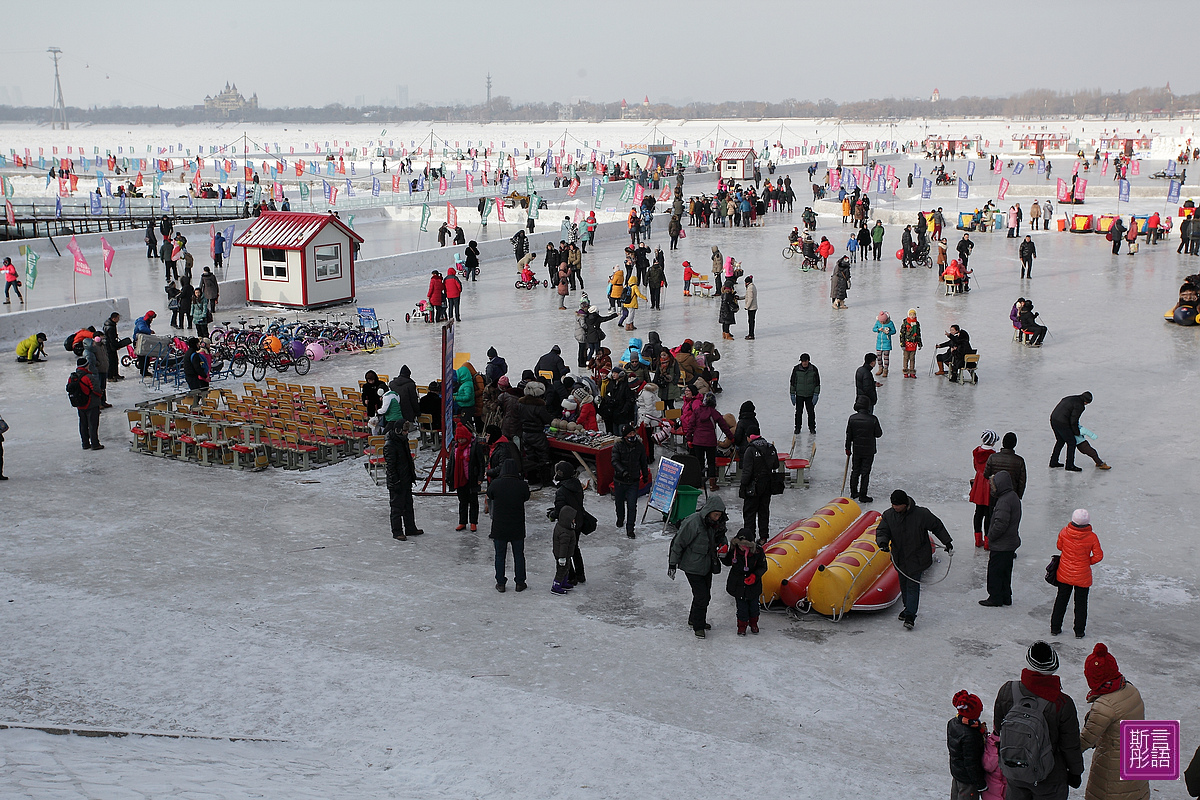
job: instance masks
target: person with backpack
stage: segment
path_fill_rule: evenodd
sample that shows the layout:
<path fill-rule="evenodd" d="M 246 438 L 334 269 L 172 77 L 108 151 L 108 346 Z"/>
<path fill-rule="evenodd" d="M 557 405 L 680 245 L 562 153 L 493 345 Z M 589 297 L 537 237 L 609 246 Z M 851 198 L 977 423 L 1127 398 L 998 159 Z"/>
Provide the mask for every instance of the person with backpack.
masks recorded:
<path fill-rule="evenodd" d="M 766 542 L 770 535 L 770 503 L 774 490 L 779 467 L 779 460 L 776 448 L 755 431 L 748 435 L 748 442 L 741 456 L 742 470 L 739 487 L 739 495 L 743 500 L 743 518 L 745 527 L 743 531 L 753 541 L 757 528 L 757 540 L 760 544 Z"/>
<path fill-rule="evenodd" d="M 1086 794 L 1087 798 L 1102 798 L 1106 800 L 1150 800 L 1150 783 L 1144 780 L 1136 781 L 1122 779 L 1120 774 L 1121 760 L 1121 723 L 1125 720 L 1145 720 L 1145 706 L 1139 690 L 1122 675 L 1115 659 L 1103 643 L 1097 643 L 1084 664 L 1084 674 L 1089 687 L 1087 700 L 1093 706 L 1086 714 L 1080 739 L 1083 750 L 1095 748 L 1088 775 Z"/>
<path fill-rule="evenodd" d="M 1054 674 L 1059 669 L 1059 657 L 1049 643 L 1039 640 L 1028 648 L 1026 658 L 1027 668 L 1022 669 L 1020 680 L 1007 682 L 999 689 L 994 706 L 994 729 L 998 732 L 1001 769 L 1008 784 L 1006 800 L 1066 800 L 1070 788 L 1080 788 L 1084 770 L 1077 710 L 1072 698 L 1062 691 L 1059 677 Z"/>
<path fill-rule="evenodd" d="M 990 786 L 984 769 L 983 758 L 987 733 L 986 724 L 981 721 L 982 705 L 981 698 L 964 690 L 957 691 L 953 697 L 953 704 L 958 714 L 947 723 L 947 745 L 949 753 L 949 765 L 952 778 L 950 800 L 978 800 Z"/>
<path fill-rule="evenodd" d="M 760 612 L 759 599 L 762 592 L 762 578 L 767 570 L 767 561 L 761 545 L 755 542 L 753 531 L 742 529 L 731 542 L 721 560 L 730 569 L 726 587 L 728 593 L 735 598 L 738 636 L 746 636 L 747 626 L 753 635 L 759 634 L 758 621 Z"/>
<path fill-rule="evenodd" d="M 80 357 L 77 363 L 77 368 L 68 379 L 66 389 L 71 406 L 76 409 L 79 419 L 79 430 L 83 450 L 101 450 L 105 448 L 98 439 L 98 427 L 102 401 L 102 393 L 94 383 L 88 367 L 88 358 Z"/>
<path fill-rule="evenodd" d="M 639 287 L 639 282 L 637 274 L 630 274 L 621 292 L 619 303 L 622 309 L 618 321 L 618 327 L 624 324 L 627 331 L 637 330 L 634 324 L 636 312 L 639 307 L 639 299 L 646 300 Z"/>
<path fill-rule="evenodd" d="M 183 359 L 183 373 L 190 391 L 206 389 L 209 385 L 209 362 L 199 350 L 200 340 L 196 337 L 192 337 L 187 340 L 187 351 Z"/>
<path fill-rule="evenodd" d="M 1103 559 L 1104 555 L 1097 537 L 1090 525 L 1090 513 L 1085 509 L 1076 509 L 1072 515 L 1070 523 L 1059 532 L 1056 545 L 1061 554 L 1056 574 L 1057 594 L 1053 608 L 1050 626 L 1052 635 L 1060 635 L 1067 607 L 1074 593 L 1074 630 L 1077 640 L 1085 637 L 1089 592 L 1093 582 L 1092 567 Z"/>

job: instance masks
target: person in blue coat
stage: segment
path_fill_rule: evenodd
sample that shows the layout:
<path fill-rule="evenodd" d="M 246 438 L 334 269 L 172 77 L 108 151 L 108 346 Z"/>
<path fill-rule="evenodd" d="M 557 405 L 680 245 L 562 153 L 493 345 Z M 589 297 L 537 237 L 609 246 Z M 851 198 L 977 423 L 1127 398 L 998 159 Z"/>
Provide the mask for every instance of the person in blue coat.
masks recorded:
<path fill-rule="evenodd" d="M 892 346 L 892 337 L 896 334 L 897 330 L 887 311 L 881 311 L 872 329 L 877 335 L 876 352 L 879 362 L 878 368 L 875 374 L 882 377 L 887 377 Z"/>

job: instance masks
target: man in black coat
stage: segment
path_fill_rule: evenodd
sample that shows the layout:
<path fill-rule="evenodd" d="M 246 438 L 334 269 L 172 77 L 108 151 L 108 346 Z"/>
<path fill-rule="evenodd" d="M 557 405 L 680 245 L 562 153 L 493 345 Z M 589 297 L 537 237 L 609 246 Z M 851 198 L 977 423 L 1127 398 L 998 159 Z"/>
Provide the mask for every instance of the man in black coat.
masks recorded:
<path fill-rule="evenodd" d="M 952 383 L 958 380 L 959 372 L 964 367 L 966 355 L 974 353 L 969 337 L 969 333 L 956 325 L 951 325 L 946 333 L 947 340 L 935 346 L 935 349 L 947 348 L 947 352 L 937 354 L 936 358 L 939 367 L 937 375 L 945 374 L 945 364 L 950 363 L 949 379 Z"/>
<path fill-rule="evenodd" d="M 502 593 L 506 591 L 506 564 L 507 552 L 510 546 L 513 554 L 516 592 L 521 592 L 527 588 L 524 543 L 526 532 L 525 504 L 531 497 L 529 485 L 520 477 L 517 462 L 510 459 L 503 464 L 500 477 L 490 483 L 487 493 L 490 503 L 492 522 L 489 538 L 494 541 L 496 590 Z"/>
<path fill-rule="evenodd" d="M 415 423 L 420 413 L 419 406 L 419 399 L 415 382 L 411 377 L 411 373 L 408 365 L 402 365 L 396 378 L 393 378 L 389 385 L 390 389 L 396 393 L 400 401 L 400 406 L 404 419 L 411 423 Z"/>
<path fill-rule="evenodd" d="M 109 363 L 107 377 L 109 381 L 119 381 L 123 379 L 118 370 L 120 360 L 118 356 L 118 348 L 122 346 L 118 337 L 117 326 L 120 320 L 120 313 L 113 311 L 103 325 L 104 345 L 107 351 Z"/>
<path fill-rule="evenodd" d="M 848 418 L 845 447 L 847 456 L 851 456 L 850 482 L 851 498 L 867 503 L 874 502 L 868 494 L 869 482 L 874 457 L 877 451 L 876 440 L 883 435 L 877 418 L 867 410 L 866 399 L 860 396 L 854 403 L 855 413 Z"/>
<path fill-rule="evenodd" d="M 869 352 L 864 357 L 864 364 L 857 369 L 855 376 L 856 398 L 856 411 L 857 409 L 857 398 L 866 398 L 867 402 L 866 413 L 872 413 L 878 397 L 876 388 L 883 385 L 874 379 L 873 372 L 877 359 L 875 352 Z"/>
<path fill-rule="evenodd" d="M 916 505 L 903 490 L 897 489 L 890 495 L 891 508 L 884 511 L 876 530 L 876 541 L 881 550 L 891 553 L 892 562 L 897 568 L 904 608 L 900 615 L 906 629 L 913 629 L 918 611 L 922 573 L 932 565 L 933 547 L 929 537 L 931 533 L 943 543 L 948 554 L 953 551 L 952 540 L 943 523 L 927 509 Z"/>
<path fill-rule="evenodd" d="M 982 606 L 995 607 L 1012 605 L 1012 592 L 1011 581 L 1013 564 L 1017 550 L 1021 544 L 1019 529 L 1022 511 L 1021 500 L 1014 490 L 1011 477 L 1006 471 L 1000 471 L 990 478 L 992 512 L 986 535 L 989 547 L 989 558 L 987 572 L 987 584 L 988 597 L 978 602 Z"/>
<path fill-rule="evenodd" d="M 561 347 L 555 343 L 549 352 L 540 357 L 535 366 L 534 372 L 539 379 L 544 379 L 543 372 L 549 372 L 553 375 L 550 380 L 558 383 L 564 375 L 568 374 L 569 370 L 561 356 Z"/>
<path fill-rule="evenodd" d="M 384 451 L 386 467 L 386 480 L 389 493 L 390 523 L 393 538 L 402 541 L 407 540 L 408 536 L 423 535 L 423 530 L 416 528 L 412 490 L 412 486 L 417 480 L 416 469 L 412 457 L 408 437 L 408 422 L 389 429 L 386 437 Z"/>
<path fill-rule="evenodd" d="M 612 446 L 611 457 L 614 479 L 613 493 L 616 507 L 616 525 L 618 529 L 624 525 L 628 539 L 636 538 L 634 530 L 636 521 L 639 481 L 649 482 L 648 462 L 645 445 L 639 433 L 639 427 L 626 423 L 619 428 L 621 438 Z"/>
<path fill-rule="evenodd" d="M 1021 279 L 1032 278 L 1032 269 L 1033 261 L 1036 257 L 1036 247 L 1030 236 L 1026 235 L 1019 247 L 1019 256 L 1022 267 Z"/>
<path fill-rule="evenodd" d="M 1086 406 L 1092 402 L 1093 396 L 1087 391 L 1081 394 L 1062 398 L 1050 416 L 1050 424 L 1056 440 L 1049 465 L 1052 469 L 1064 466 L 1059 460 L 1062 449 L 1066 445 L 1066 470 L 1071 471 L 1083 471 L 1074 464 L 1077 439 L 1080 435 L 1079 420 Z"/>
<path fill-rule="evenodd" d="M 1019 498 L 1023 498 L 1027 477 L 1025 461 L 1022 457 L 1015 453 L 1017 438 L 1015 432 L 1008 432 L 1003 436 L 1001 449 L 989 457 L 985 465 L 983 478 L 988 479 L 1002 470 L 1008 473 L 1012 481 L 1013 489 Z"/>
<path fill-rule="evenodd" d="M 974 242 L 969 239 L 969 233 L 964 233 L 956 248 L 962 266 L 964 270 L 967 268 L 970 255 L 974 247 Z"/>
<path fill-rule="evenodd" d="M 909 268 L 912 257 L 913 245 L 912 225 L 907 225 L 902 233 L 902 268 Z"/>
<path fill-rule="evenodd" d="M 739 487 L 739 495 L 744 501 L 743 507 L 744 531 L 749 539 L 754 540 L 757 527 L 757 540 L 760 545 L 770 537 L 770 504 L 772 496 L 772 476 L 779 468 L 778 453 L 771 443 L 761 437 L 756 430 L 748 435 L 748 443 L 743 452 L 741 459 L 742 470 Z"/>

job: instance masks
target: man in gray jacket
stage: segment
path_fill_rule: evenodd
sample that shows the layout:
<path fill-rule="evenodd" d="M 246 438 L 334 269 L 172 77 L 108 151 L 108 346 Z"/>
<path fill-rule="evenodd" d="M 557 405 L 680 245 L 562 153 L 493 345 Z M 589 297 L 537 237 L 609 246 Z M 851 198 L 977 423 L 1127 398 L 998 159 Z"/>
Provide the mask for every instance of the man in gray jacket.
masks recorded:
<path fill-rule="evenodd" d="M 719 496 L 712 494 L 698 511 L 685 519 L 671 543 L 669 557 L 668 577 L 674 581 L 677 568 L 682 568 L 692 588 L 693 597 L 688 623 L 693 629 L 697 637 L 703 639 L 711 625 L 706 622 L 707 609 L 711 598 L 713 568 L 717 563 L 717 548 L 726 543 L 725 531 L 728 518 L 725 512 L 725 504 Z"/>
<path fill-rule="evenodd" d="M 979 601 L 980 606 L 995 607 L 1012 605 L 1012 594 L 1011 579 L 1016 550 L 1020 546 L 1019 525 L 1022 513 L 1021 500 L 1013 488 L 1011 477 L 1007 471 L 999 471 L 990 478 L 992 515 L 986 534 L 989 547 L 989 559 L 987 571 L 987 583 L 988 597 Z"/>

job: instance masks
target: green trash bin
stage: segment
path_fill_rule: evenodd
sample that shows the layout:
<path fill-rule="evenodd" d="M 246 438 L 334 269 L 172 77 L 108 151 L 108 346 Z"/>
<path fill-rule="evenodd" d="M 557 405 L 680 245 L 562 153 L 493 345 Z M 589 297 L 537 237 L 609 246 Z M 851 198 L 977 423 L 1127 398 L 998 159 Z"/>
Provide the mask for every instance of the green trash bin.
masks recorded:
<path fill-rule="evenodd" d="M 668 517 L 668 522 L 673 525 L 678 525 L 682 520 L 696 512 L 703 493 L 702 489 L 681 485 L 676 488 L 675 497 L 672 506 L 671 512 Z"/>

